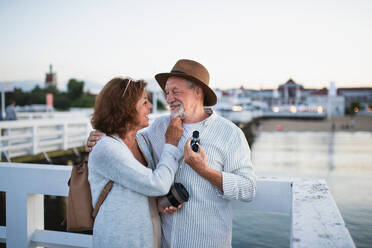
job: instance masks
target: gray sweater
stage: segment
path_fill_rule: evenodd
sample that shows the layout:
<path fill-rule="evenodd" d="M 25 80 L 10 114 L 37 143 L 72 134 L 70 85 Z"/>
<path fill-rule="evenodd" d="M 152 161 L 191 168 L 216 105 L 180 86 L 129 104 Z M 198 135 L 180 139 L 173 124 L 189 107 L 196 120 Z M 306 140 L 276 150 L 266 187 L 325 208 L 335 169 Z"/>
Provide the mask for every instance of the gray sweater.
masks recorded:
<path fill-rule="evenodd" d="M 164 148 L 156 170 L 147 168 L 137 161 L 127 146 L 119 137 L 115 136 L 116 139 L 104 136 L 96 145 L 90 155 L 88 164 L 89 168 L 89 179 L 92 195 L 92 202 L 94 207 L 103 188 L 110 179 L 114 181 L 113 188 L 102 205 L 95 220 L 93 232 L 93 247 L 152 247 L 154 242 L 151 218 L 150 214 L 148 196 L 159 196 L 167 194 L 173 181 L 175 173 L 178 167 L 178 161 L 182 154 L 179 149 L 172 145 L 166 144 Z M 150 154 L 146 147 L 142 146 L 143 154 Z M 147 162 L 152 165 L 151 157 L 146 157 Z"/>

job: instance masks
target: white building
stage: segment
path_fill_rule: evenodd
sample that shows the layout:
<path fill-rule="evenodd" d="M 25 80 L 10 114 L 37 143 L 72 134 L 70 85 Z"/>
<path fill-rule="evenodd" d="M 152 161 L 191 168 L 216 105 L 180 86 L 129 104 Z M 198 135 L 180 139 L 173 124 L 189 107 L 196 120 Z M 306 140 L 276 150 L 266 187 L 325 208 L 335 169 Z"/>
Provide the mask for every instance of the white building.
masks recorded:
<path fill-rule="evenodd" d="M 324 88 L 320 90 L 312 92 L 306 99 L 306 105 L 311 106 L 317 106 L 327 113 L 327 117 L 330 118 L 333 116 L 344 116 L 345 112 L 345 97 L 340 95 L 337 95 L 336 90 L 334 83 L 331 83 L 330 88 L 330 90 Z"/>

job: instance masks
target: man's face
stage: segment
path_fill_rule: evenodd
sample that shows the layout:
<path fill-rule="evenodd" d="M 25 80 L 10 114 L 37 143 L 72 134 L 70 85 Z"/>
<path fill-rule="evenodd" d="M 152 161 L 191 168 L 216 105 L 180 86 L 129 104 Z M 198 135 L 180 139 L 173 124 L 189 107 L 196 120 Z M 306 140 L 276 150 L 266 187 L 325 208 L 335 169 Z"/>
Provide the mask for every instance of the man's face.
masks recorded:
<path fill-rule="evenodd" d="M 166 83 L 165 92 L 167 102 L 170 106 L 171 113 L 173 117 L 180 116 L 182 120 L 187 114 L 197 103 L 197 97 L 194 89 L 190 89 L 188 85 L 183 78 L 177 77 L 169 77 Z"/>

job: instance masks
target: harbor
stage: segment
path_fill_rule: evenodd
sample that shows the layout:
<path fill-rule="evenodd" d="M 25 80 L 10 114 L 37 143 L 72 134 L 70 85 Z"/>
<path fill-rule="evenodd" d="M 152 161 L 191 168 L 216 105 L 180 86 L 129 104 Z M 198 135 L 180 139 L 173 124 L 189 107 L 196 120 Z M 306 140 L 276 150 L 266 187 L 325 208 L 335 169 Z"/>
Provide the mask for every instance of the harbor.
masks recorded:
<path fill-rule="evenodd" d="M 371 232 L 372 224 L 372 199 L 370 193 L 372 185 L 370 179 L 372 175 L 372 159 L 371 154 L 372 150 L 372 133 L 365 131 L 340 131 L 334 132 L 326 130 L 320 131 L 311 131 L 313 125 L 318 125 L 318 123 L 307 123 L 307 131 L 282 131 L 266 130 L 264 122 L 262 131 L 258 134 L 252 147 L 252 159 L 255 165 L 255 169 L 258 175 L 269 177 L 294 177 L 306 179 L 317 179 L 321 178 L 325 180 L 334 200 L 357 247 L 369 247 L 372 242 Z M 289 247 L 291 243 L 290 237 L 291 229 L 287 227 L 291 222 L 291 215 L 256 212 L 252 213 L 236 208 L 234 214 L 233 247 Z M 345 247 L 330 244 L 324 247 Z M 286 120 L 290 123 L 295 121 Z M 270 235 L 270 240 L 266 237 Z"/>
<path fill-rule="evenodd" d="M 351 119 L 347 117 L 328 120 L 269 119 L 258 116 L 247 123 L 238 123 L 247 136 L 251 136 L 252 159 L 259 179 L 259 193 L 253 202 L 247 204 L 236 202 L 234 206 L 233 247 L 255 246 L 260 247 L 301 247 L 305 245 L 326 247 L 337 239 L 340 246 L 353 247 L 355 238 L 364 245 L 366 239 L 359 236 L 359 229 L 368 228 L 368 221 L 361 221 L 355 224 L 347 204 L 344 203 L 344 197 L 339 198 L 339 186 L 336 182 L 338 181 L 340 166 L 345 173 L 345 168 L 349 168 L 358 175 L 363 174 L 360 182 L 366 182 L 365 175 L 371 172 L 369 156 L 372 134 L 367 130 L 372 117 L 360 116 L 353 117 L 355 125 L 345 130 Z M 30 213 L 32 206 L 49 211 L 38 211 L 37 216 L 27 216 L 23 218 L 42 219 L 37 221 L 34 231 L 26 231 L 28 239 L 23 242 L 41 245 L 64 247 L 90 247 L 91 241 L 90 234 L 66 234 L 62 225 L 65 199 L 56 196 L 67 196 L 67 183 L 71 166 L 54 166 L 53 161 L 59 161 L 60 165 L 73 164 L 87 154 L 81 149 L 90 130 L 85 123 L 83 128 L 78 125 L 66 124 L 65 118 L 58 118 L 61 113 L 51 117 L 49 112 L 49 117 L 19 120 L 7 129 L 8 136 L 2 137 L 3 151 L 20 150 L 3 158 L 18 159 L 25 156 L 14 157 L 27 147 L 31 148 L 35 139 L 26 135 L 23 142 L 16 130 L 20 128 L 24 130 L 32 122 L 42 122 L 41 126 L 46 129 L 46 122 L 49 126 L 45 133 L 35 140 L 45 140 L 57 146 L 53 149 L 71 151 L 51 159 L 47 154 L 52 150 L 41 152 L 43 145 L 37 145 L 35 149 L 26 149 L 28 151 L 35 151 L 42 155 L 40 160 L 46 165 L 37 164 L 2 162 L 1 167 L 3 177 L 0 191 L 10 192 L 13 182 L 27 182 L 22 188 L 29 196 L 27 202 L 21 204 Z M 16 240 L 10 241 L 12 236 L 7 225 L 1 223 L 0 241 L 21 244 L 18 233 L 23 224 L 29 229 L 27 222 L 18 219 L 13 229 L 17 231 Z M 339 159 L 338 147 L 344 147 L 346 142 L 359 143 L 361 152 L 356 155 L 352 153 L 343 154 L 343 158 Z M 81 139 L 76 145 L 64 146 L 69 143 L 69 131 L 61 131 L 63 127 L 70 127 L 76 128 L 72 139 L 75 143 L 80 133 Z M 18 217 L 11 217 L 7 211 L 7 222 L 13 222 L 12 218 L 19 218 L 19 213 L 14 213 Z M 259 235 L 265 230 L 272 234 L 267 244 L 267 235 Z M 28 179 L 16 179 L 9 176 L 17 176 L 23 173 Z M 7 200 L 7 208 L 14 208 L 11 200 Z M 319 222 L 314 223 L 312 212 L 316 214 Z M 7 122 L 0 122 L 1 128 L 6 129 Z M 350 167 L 345 161 L 340 165 L 341 160 L 355 163 Z M 156 113 L 152 118 L 168 113 Z M 10 148 L 4 149 L 4 144 L 11 144 Z M 36 196 L 34 200 L 29 199 L 31 193 Z M 43 180 L 50 175 L 53 181 Z M 249 227 L 251 222 L 256 223 L 253 229 Z M 372 215 L 367 208 L 365 212 L 367 216 Z M 29 178 L 30 173 L 39 180 Z M 28 182 L 33 182 L 37 186 L 31 186 Z M 337 127 L 332 132 L 332 124 Z M 321 208 L 315 207 L 319 204 L 323 204 Z M 50 222 L 51 215 L 56 218 Z M 6 216 L 3 209 L 1 216 Z M 46 176 L 34 174 L 39 172 Z M 354 232 L 349 233 L 350 226 Z M 49 132 L 50 138 L 44 134 Z M 361 160 L 362 164 L 354 164 Z M 41 189 L 37 193 L 35 187 Z M 311 228 L 303 228 L 309 224 Z M 354 161 L 353 156 L 359 158 Z M 325 229 L 319 228 L 322 224 Z M 275 231 L 277 227 L 281 232 Z M 349 220 L 353 225 L 348 225 Z M 53 138 L 61 142 L 53 141 Z"/>
<path fill-rule="evenodd" d="M 255 247 L 362 247 L 371 240 L 363 230 L 369 230 L 370 224 L 366 218 L 355 223 L 352 212 L 348 209 L 360 204 L 360 199 L 354 197 L 351 206 L 345 202 L 344 194 L 340 192 L 340 182 L 350 177 L 359 182 L 366 182 L 364 175 L 368 175 L 372 162 L 370 157 L 372 118 L 369 107 L 353 115 L 345 115 L 337 105 L 333 105 L 336 90 L 334 86 L 323 98 L 324 105 L 303 105 L 311 95 L 300 101 L 299 95 L 290 96 L 289 86 L 295 85 L 297 94 L 299 86 L 291 81 L 286 83 L 282 94 L 274 93 L 265 100 L 259 95 L 263 92 L 253 92 L 248 90 L 220 91 L 220 100 L 212 109 L 218 114 L 231 121 L 242 129 L 251 148 L 251 154 L 258 181 L 257 197 L 250 203 L 234 202 L 233 235 L 232 245 L 237 248 L 250 246 Z M 18 108 L 17 120 L 1 121 L 0 149 L 2 161 L 0 165 L 0 242 L 6 243 L 8 247 L 44 246 L 51 247 L 92 247 L 91 234 L 71 233 L 65 232 L 66 197 L 68 190 L 67 183 L 71 170 L 71 165 L 76 164 L 90 155 L 83 150 L 92 127 L 90 121 L 93 109 L 89 108 L 66 111 L 56 111 L 52 109 L 35 112 L 27 112 L 27 107 Z M 166 104 L 164 97 L 157 91 L 150 91 L 154 108 L 149 116 L 151 124 L 158 116 L 169 115 L 169 111 L 160 109 L 156 106 Z M 366 217 L 372 216 L 369 207 L 364 209 Z M 275 101 L 283 103 L 280 105 L 268 104 Z M 358 195 L 351 188 L 349 194 Z M 16 186 L 14 182 L 22 182 Z"/>

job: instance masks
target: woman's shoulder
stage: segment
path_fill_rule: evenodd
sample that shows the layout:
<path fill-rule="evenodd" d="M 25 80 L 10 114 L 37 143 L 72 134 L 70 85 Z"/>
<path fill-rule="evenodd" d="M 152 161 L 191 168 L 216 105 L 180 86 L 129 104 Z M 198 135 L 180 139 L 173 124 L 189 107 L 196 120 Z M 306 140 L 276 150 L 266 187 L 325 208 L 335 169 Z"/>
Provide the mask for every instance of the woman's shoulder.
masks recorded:
<path fill-rule="evenodd" d="M 98 154 L 103 154 L 105 155 L 113 153 L 116 154 L 117 152 L 120 154 L 128 152 L 129 150 L 124 143 L 112 137 L 108 136 L 102 136 L 101 138 L 93 148 L 91 155 Z"/>
<path fill-rule="evenodd" d="M 130 151 L 125 144 L 121 144 L 121 142 L 114 139 L 110 137 L 105 136 L 101 138 L 93 148 L 89 155 L 88 163 L 92 169 L 95 168 L 101 168 L 103 163 L 107 167 L 113 166 L 117 166 L 118 163 L 123 164 L 130 164 L 133 156 Z"/>

